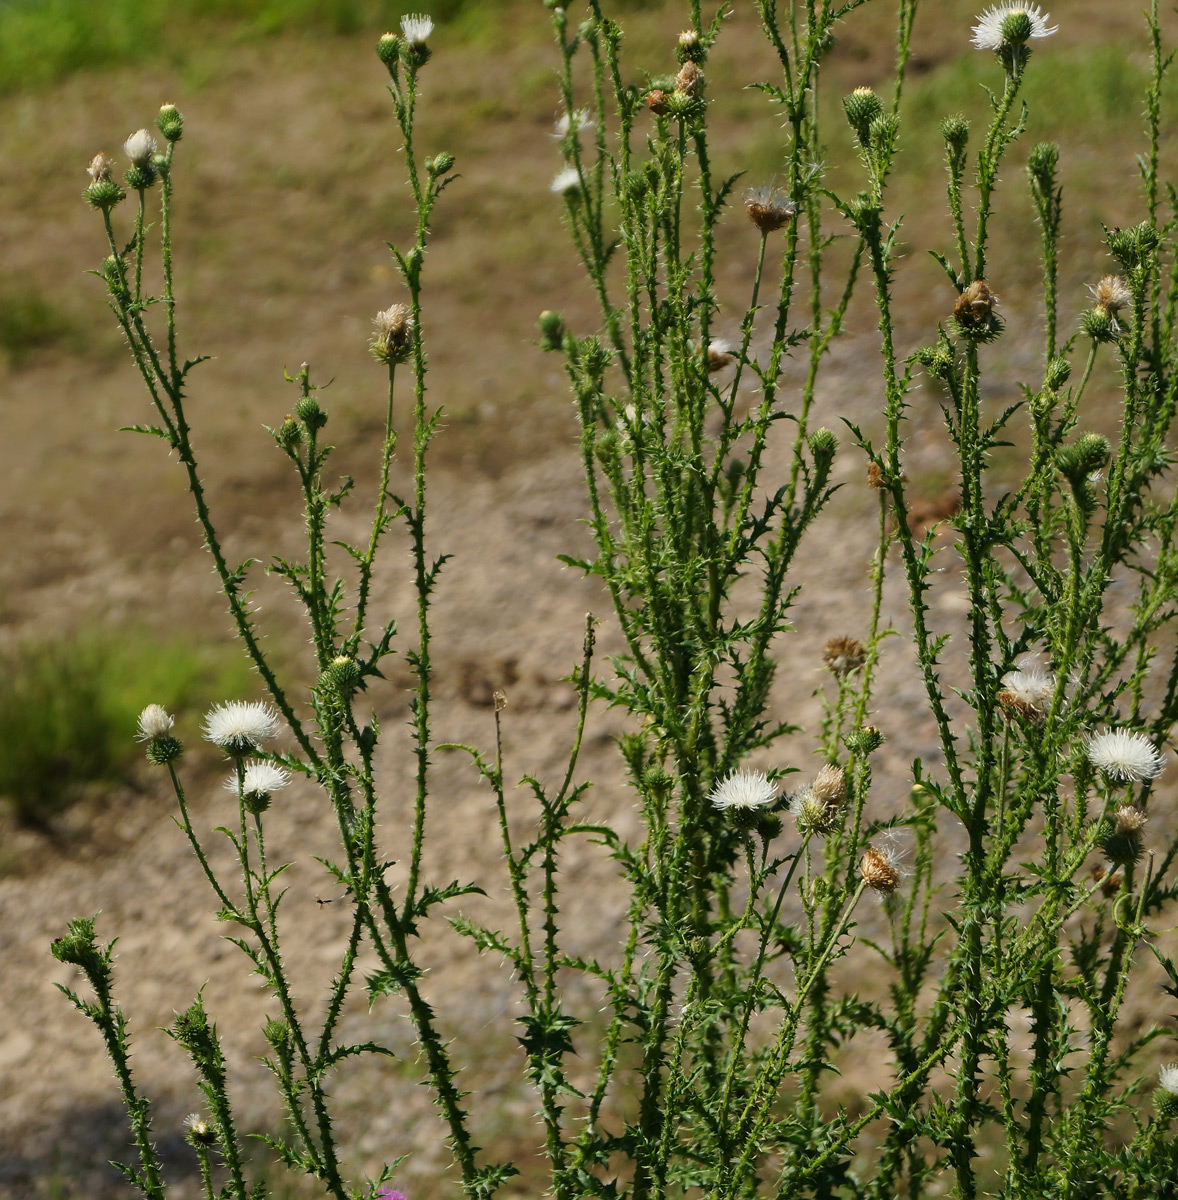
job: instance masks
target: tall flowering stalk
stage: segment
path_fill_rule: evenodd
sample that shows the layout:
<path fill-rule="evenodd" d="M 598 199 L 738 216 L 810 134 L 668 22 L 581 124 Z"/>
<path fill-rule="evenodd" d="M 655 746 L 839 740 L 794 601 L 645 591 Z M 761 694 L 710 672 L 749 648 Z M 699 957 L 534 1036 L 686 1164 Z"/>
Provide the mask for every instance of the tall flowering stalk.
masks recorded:
<path fill-rule="evenodd" d="M 373 320 L 370 353 L 388 378 L 368 540 L 346 547 L 355 571 L 335 579 L 327 562 L 329 520 L 351 488 L 327 484 L 324 402 L 304 365 L 291 415 L 270 432 L 303 486 L 307 556 L 273 565 L 305 610 L 314 661 L 307 705 L 296 704 L 264 652 L 245 598 L 250 567 L 226 562 L 206 500 L 184 403 L 194 359 L 182 360 L 173 301 L 171 197 L 181 114 L 166 105 L 156 122 L 165 150 L 143 129 L 128 138 L 123 184 L 103 154 L 92 159 L 87 200 L 102 214 L 110 253 L 101 272 L 159 422 L 139 428 L 177 452 L 232 616 L 268 695 L 207 713 L 203 735 L 227 757 L 236 879 L 214 871 L 181 783 L 175 718 L 149 703 L 138 724 L 149 760 L 169 772 L 183 834 L 274 1009 L 264 1029 L 285 1124 L 265 1139 L 276 1160 L 329 1196 L 404 1199 L 391 1182 L 399 1157 L 361 1182 L 328 1079 L 356 1055 L 393 1055 L 382 1042 L 342 1043 L 338 1026 L 363 953 L 377 965 L 364 982 L 370 1004 L 395 1003 L 410 1021 L 453 1159 L 452 1184 L 469 1197 L 492 1197 L 513 1176 L 562 1200 L 783 1197 L 1001 1196 L 1013 1200 L 1171 1194 L 1178 1068 L 1161 1064 L 1150 1113 L 1141 1101 L 1148 1044 L 1174 1030 L 1119 1023 L 1131 987 L 1146 967 L 1178 996 L 1178 970 L 1156 934 L 1172 923 L 1178 838 L 1151 805 L 1178 710 L 1172 430 L 1178 386 L 1178 223 L 1159 217 L 1160 92 L 1170 64 L 1153 2 L 1142 223 L 1108 231 L 1085 312 L 1062 322 L 1057 249 L 1064 225 L 1058 147 L 1034 145 L 1027 174 L 1043 261 L 1044 356 L 1020 406 L 992 413 L 986 371 L 1012 317 L 991 274 L 992 219 L 1011 152 L 1035 119 L 1020 104 L 1033 53 L 1056 32 L 1039 6 L 1004 2 L 979 15 L 969 41 L 995 61 L 989 124 L 977 142 L 961 116 L 942 122 L 952 246 L 932 248 L 956 297 L 918 347 L 903 347 L 893 304 L 901 225 L 889 195 L 918 0 L 896 3 L 896 73 L 890 94 L 860 86 L 842 101 L 845 129 L 823 130 L 816 96 L 838 26 L 870 1 L 755 4 L 781 77 L 758 85 L 786 127 L 782 178 L 747 190 L 714 172 L 709 109 L 723 103 L 709 65 L 725 23 L 693 0 L 682 29 L 638 86 L 602 0 L 591 0 L 582 21 L 550 2 L 562 105 L 552 188 L 600 310 L 598 328 L 579 332 L 553 311 L 540 316 L 540 346 L 562 359 L 576 407 L 594 553 L 567 562 L 600 580 L 624 647 L 605 672 L 595 660 L 595 617 L 586 622 L 568 767 L 553 787 L 525 778 L 531 825 L 507 785 L 498 694 L 492 752 L 462 745 L 487 789 L 515 918 L 507 930 L 480 921 L 476 882 L 435 885 L 423 877 L 423 845 L 435 830 L 431 601 L 443 563 L 427 542 L 427 454 L 439 417 L 428 405 L 424 268 L 435 204 L 454 178 L 450 153 L 419 157 L 415 137 L 419 75 L 433 56 L 433 19 L 416 14 L 379 40 L 418 220 L 410 246 L 392 249 L 405 291 Z M 860 289 L 876 302 L 884 409 L 878 432 L 849 425 L 878 528 L 865 629 L 829 631 L 819 766 L 790 788 L 777 667 L 798 587 L 797 550 L 825 521 L 838 440 L 810 419 L 819 380 Z M 476 1129 L 498 1099 L 458 1087 L 470 1039 L 443 1037 L 418 950 L 442 904 L 462 898 L 447 928 L 510 963 L 520 996 L 518 1072 L 539 1106 L 534 1162 L 505 1162 L 476 1145 Z M 266 825 L 293 780 L 317 784 L 336 815 L 340 849 L 325 865 L 350 905 L 350 935 L 314 1017 L 292 994 L 284 958 L 283 871 L 267 852 Z M 400 636 L 393 622 L 374 623 L 373 571 L 394 530 L 405 538 L 414 588 L 411 820 L 380 844 L 379 726 L 361 705 Z M 905 811 L 882 821 L 875 772 L 894 717 L 878 696 L 877 667 L 900 631 L 885 624 L 883 587 L 894 570 L 908 592 L 911 647 L 940 744 L 936 761 L 914 762 Z M 185 1123 L 206 1198 L 256 1196 L 217 1027 L 199 995 L 169 1030 L 190 1059 L 208 1109 Z M 147 1104 L 131 1076 L 128 1024 L 113 997 L 112 954 L 83 919 L 53 949 L 87 976 L 94 999 L 67 993 L 100 1030 L 116 1068 L 140 1161 L 123 1172 L 151 1200 L 166 1194 Z M 947 540 L 920 529 L 903 466 L 910 394 L 920 377 L 939 399 L 961 479 Z M 563 858 L 573 838 L 595 842 L 616 863 L 628 915 L 616 953 L 573 951 L 565 932 Z M 579 753 L 595 699 L 628 715 L 620 751 L 643 826 L 637 839 L 580 817 Z M 1115 440 L 1081 429 L 1082 400 L 1099 355 L 1119 366 L 1124 410 Z M 739 221 L 753 283 L 733 318 L 720 300 L 718 229 Z M 926 600 L 945 544 L 956 554 L 969 606 L 961 626 L 937 627 Z M 1012 489 L 994 486 L 990 460 L 1019 421 L 1030 439 L 1023 479 Z M 831 1092 L 838 1064 L 866 1053 L 876 1065 L 873 1089 L 851 1106 Z M 826 188 L 822 156 L 839 144 L 861 162 L 861 190 L 841 196 Z M 412 435 L 413 493 L 388 492 L 399 433 Z M 144 286 L 157 203 L 162 295 Z M 841 271 L 828 250 L 835 227 L 851 235 Z M 961 677 L 942 654 L 954 637 L 967 650 Z M 385 871 L 392 856 L 405 863 L 405 886 L 394 893 Z M 855 938 L 867 904 L 884 936 Z M 131 194 L 130 242 L 114 231 Z"/>

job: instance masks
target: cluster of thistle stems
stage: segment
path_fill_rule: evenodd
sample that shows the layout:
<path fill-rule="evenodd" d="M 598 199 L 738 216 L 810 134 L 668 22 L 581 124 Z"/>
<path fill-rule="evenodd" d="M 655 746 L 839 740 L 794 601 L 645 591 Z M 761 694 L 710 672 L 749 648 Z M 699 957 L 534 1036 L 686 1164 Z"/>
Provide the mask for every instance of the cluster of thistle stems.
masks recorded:
<path fill-rule="evenodd" d="M 557 1197 L 897 1196 L 994 1194 L 1014 1198 L 1160 1195 L 1176 1167 L 1169 1088 L 1141 1104 L 1143 1049 L 1169 1029 L 1117 1032 L 1133 970 L 1158 969 L 1178 995 L 1178 971 L 1155 943 L 1155 927 L 1177 895 L 1176 852 L 1145 824 L 1158 752 L 1178 715 L 1178 654 L 1171 631 L 1178 567 L 1167 445 L 1178 394 L 1176 217 L 1162 213 L 1158 172 L 1161 86 L 1169 65 L 1153 3 L 1142 223 L 1107 235 L 1113 267 L 1071 336 L 1060 318 L 1058 149 L 1043 143 L 1029 152 L 1027 220 L 1037 220 L 1042 250 L 1045 341 L 1041 376 L 1008 411 L 989 412 L 982 373 L 1004 331 L 989 277 L 990 223 L 1002 168 L 1034 119 L 1021 103 L 1030 34 L 998 48 L 987 128 L 950 116 L 942 125 L 954 245 L 936 256 L 958 298 L 923 348 L 906 353 L 892 311 L 898 230 L 887 194 L 918 0 L 897 0 L 895 81 L 888 98 L 860 88 L 843 101 L 847 125 L 820 130 L 819 79 L 838 25 L 877 0 L 756 2 L 781 79 L 759 85 L 787 130 L 783 180 L 734 204 L 739 177 L 717 177 L 709 150 L 709 60 L 724 24 L 692 0 L 686 28 L 641 85 L 629 82 L 620 26 L 593 0 L 581 24 L 552 3 L 562 101 L 560 194 L 573 241 L 601 310 L 600 331 L 585 337 L 551 311 L 540 318 L 541 348 L 562 356 L 576 405 L 595 556 L 566 560 L 600 581 L 625 647 L 604 673 L 595 663 L 592 619 L 574 678 L 580 703 L 566 771 L 555 789 L 525 780 L 535 822 L 520 839 L 519 796 L 508 787 L 496 699 L 493 753 L 461 746 L 489 786 L 516 923 L 505 930 L 478 921 L 477 881 L 438 887 L 421 877 L 434 752 L 430 606 L 443 561 L 426 542 L 426 454 L 439 422 L 427 403 L 422 279 L 434 205 L 452 179 L 449 153 L 420 158 L 414 139 L 419 75 L 431 58 L 425 17 L 380 40 L 418 221 L 412 246 L 392 250 L 406 298 L 378 316 L 372 348 L 389 381 L 369 539 L 346 547 L 353 573 L 337 578 L 327 560 L 329 518 L 352 487 L 328 482 L 324 403 L 304 366 L 291 415 L 270 431 L 303 486 L 307 557 L 271 563 L 306 612 L 315 658 L 309 705 L 293 702 L 262 649 L 246 600 L 249 564 L 227 563 L 206 500 L 183 401 L 193 360 L 181 361 L 173 300 L 170 207 L 180 114 L 161 111 L 162 156 L 137 133 L 125 190 L 96 159 L 88 198 L 104 217 L 110 253 L 101 273 L 159 421 L 139 430 L 162 439 L 181 463 L 235 624 L 295 747 L 278 753 L 245 732 L 227 744 L 239 807 L 235 883 L 215 874 L 186 800 L 170 726 L 144 727 L 152 760 L 166 766 L 191 846 L 232 936 L 268 989 L 266 1036 L 285 1124 L 265 1139 L 277 1160 L 338 1198 L 376 1196 L 398 1163 L 360 1181 L 333 1118 L 332 1075 L 358 1054 L 393 1055 L 381 1042 L 342 1043 L 336 1030 L 362 951 L 381 963 L 365 982 L 371 1003 L 398 1004 L 411 1020 L 464 1194 L 489 1198 L 521 1167 Z M 788 794 L 784 764 L 753 774 L 787 732 L 774 675 L 798 587 L 798 546 L 825 521 L 838 439 L 810 419 L 821 372 L 861 289 L 876 300 L 885 411 L 881 432 L 848 425 L 879 517 L 866 626 L 828 645 L 829 688 L 817 741 L 825 772 Z M 442 935 L 437 909 L 466 896 L 447 927 L 511 963 L 520 990 L 520 1080 L 536 1094 L 543 1168 L 498 1161 L 475 1144 L 487 1099 L 458 1090 L 464 1043 L 443 1038 L 421 975 L 419 938 Z M 324 1006 L 301 1004 L 290 988 L 280 937 L 283 864 L 265 856 L 270 803 L 249 790 L 247 756 L 317 783 L 337 820 L 340 852 L 326 867 L 346 891 L 352 930 Z M 886 573 L 899 570 L 906 585 L 916 658 L 941 745 L 936 768 L 915 762 L 906 810 L 883 821 L 872 765 L 889 731 L 874 721 Z M 209 1112 L 188 1129 L 208 1199 L 253 1195 L 218 1033 L 198 996 L 170 1031 L 190 1057 Z M 149 1110 L 128 1069 L 128 1026 L 111 992 L 111 954 L 83 919 L 54 948 L 88 976 L 95 999 L 70 996 L 101 1030 L 123 1091 L 140 1161 L 123 1171 L 149 1198 L 165 1195 Z M 377 842 L 379 726 L 365 696 L 402 640 L 412 669 L 413 819 L 395 849 Z M 912 519 L 903 456 L 909 394 L 921 373 L 939 400 L 961 475 L 959 510 L 939 536 Z M 586 841 L 613 857 L 628 898 L 618 947 L 590 957 L 565 950 L 561 858 Z M 579 817 L 578 755 L 593 701 L 623 709 L 630 721 L 619 747 L 644 829 L 638 841 Z M 391 530 L 407 540 L 418 601 L 412 635 L 371 622 L 373 570 Z M 732 344 L 718 339 L 717 228 L 746 216 L 752 287 Z M 1116 444 L 1081 427 L 1081 402 L 1099 354 L 1120 365 L 1124 405 Z M 963 629 L 932 629 L 927 605 L 936 555 L 957 554 L 969 608 Z M 874 1088 L 852 1112 L 830 1098 L 836 1065 L 873 1034 Z M 1021 485 L 1000 496 L 989 481 L 990 459 L 1021 421 L 1031 448 Z M 819 164 L 837 138 L 861 158 L 863 189 L 850 198 L 827 191 Z M 402 396 L 412 434 L 413 493 L 401 499 L 388 491 Z M 855 941 L 858 906 L 873 891 L 882 900 L 887 938 Z M 967 677 L 948 680 L 940 658 L 951 634 L 968 646 Z M 146 291 L 151 206 L 158 206 L 160 295 Z M 960 871 L 947 875 L 937 842 L 963 830 Z M 598 1002 L 578 1014 L 565 1002 L 578 976 Z M 873 983 L 860 994 L 844 989 L 840 958 Z M 903 875 L 887 827 L 902 827 L 912 869 Z M 115 230 L 130 191 L 133 229 L 124 245 Z M 397 889 L 385 875 L 390 856 L 406 865 Z M 1134 602 L 1112 612 L 1113 583 Z"/>

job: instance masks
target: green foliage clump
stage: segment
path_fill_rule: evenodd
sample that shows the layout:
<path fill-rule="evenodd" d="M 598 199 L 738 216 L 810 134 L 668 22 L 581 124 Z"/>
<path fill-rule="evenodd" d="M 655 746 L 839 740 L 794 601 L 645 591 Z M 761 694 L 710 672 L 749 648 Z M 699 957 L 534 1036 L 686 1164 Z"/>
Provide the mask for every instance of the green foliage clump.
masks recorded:
<path fill-rule="evenodd" d="M 21 821 L 43 825 L 92 785 L 109 785 L 122 778 L 135 754 L 132 740 L 144 693 L 173 709 L 191 710 L 230 687 L 241 691 L 247 684 L 247 670 L 240 658 L 180 640 L 152 641 L 140 634 L 110 632 L 21 642 L 6 649 L 0 657 L 4 685 L 0 692 L 0 797 L 6 799 Z"/>

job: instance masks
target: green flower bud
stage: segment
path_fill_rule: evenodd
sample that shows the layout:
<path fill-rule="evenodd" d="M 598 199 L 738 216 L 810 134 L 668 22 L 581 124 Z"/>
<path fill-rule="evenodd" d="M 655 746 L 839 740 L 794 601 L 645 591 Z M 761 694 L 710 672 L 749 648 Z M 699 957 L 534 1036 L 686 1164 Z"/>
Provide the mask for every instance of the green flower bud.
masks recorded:
<path fill-rule="evenodd" d="M 1056 357 L 1047 362 L 1044 379 L 1045 386 L 1053 391 L 1057 391 L 1065 385 L 1071 375 L 1071 366 L 1067 359 Z"/>
<path fill-rule="evenodd" d="M 308 430 L 315 431 L 323 427 L 327 421 L 327 414 L 323 412 L 317 398 L 312 394 L 299 399 L 295 407 L 295 416 Z"/>
<path fill-rule="evenodd" d="M 665 110 L 668 115 L 681 120 L 686 120 L 701 115 L 706 109 L 706 103 L 702 98 L 683 91 L 676 90 L 668 94 L 665 101 Z"/>
<path fill-rule="evenodd" d="M 676 60 L 681 63 L 692 62 L 696 64 L 702 64 L 707 58 L 707 49 L 697 34 L 694 30 L 688 30 L 679 35 L 676 51 Z"/>
<path fill-rule="evenodd" d="M 171 143 L 177 142 L 181 139 L 183 130 L 183 117 L 174 104 L 165 104 L 160 109 L 156 122 L 157 129 L 166 140 Z"/>
<path fill-rule="evenodd" d="M 386 66 L 392 68 L 397 64 L 400 55 L 402 40 L 396 33 L 387 32 L 379 38 L 376 47 L 377 56 Z"/>
<path fill-rule="evenodd" d="M 1002 21 L 1001 30 L 1001 35 L 1004 42 L 1009 45 L 1020 45 L 1029 40 L 1032 35 L 1034 28 L 1031 17 L 1025 10 L 1015 10 L 1007 15 Z"/>
<path fill-rule="evenodd" d="M 815 459 L 824 461 L 828 463 L 832 460 L 837 450 L 838 444 L 836 437 L 829 429 L 822 427 L 810 434 L 808 441 L 811 452 Z"/>
<path fill-rule="evenodd" d="M 863 147 L 869 145 L 871 124 L 883 113 L 883 103 L 873 90 L 867 87 L 859 87 L 843 99 L 843 106 L 848 122 Z"/>
<path fill-rule="evenodd" d="M 560 314 L 551 310 L 545 310 L 540 315 L 538 322 L 541 338 L 540 344 L 542 349 L 549 351 L 560 350 L 565 329 L 563 319 Z"/>
<path fill-rule="evenodd" d="M 1154 1090 L 1152 1098 L 1155 1110 L 1159 1118 L 1163 1121 L 1169 1122 L 1178 1116 L 1178 1095 L 1163 1087 L 1159 1087 Z"/>
<path fill-rule="evenodd" d="M 1107 343 L 1115 341 L 1122 329 L 1114 314 L 1102 306 L 1098 306 L 1085 312 L 1081 317 L 1080 324 L 1081 331 L 1085 336 L 1098 343 Z"/>
<path fill-rule="evenodd" d="M 107 177 L 91 184 L 83 193 L 86 202 L 95 208 L 107 212 L 124 199 L 126 194 L 124 190 L 111 178 Z"/>
<path fill-rule="evenodd" d="M 289 415 L 273 434 L 278 445 L 283 449 L 290 452 L 302 441 L 302 426 Z"/>
<path fill-rule="evenodd" d="M 849 752 L 859 755 L 867 755 L 878 749 L 884 743 L 884 737 L 878 727 L 871 725 L 857 728 L 846 735 L 843 742 Z"/>
<path fill-rule="evenodd" d="M 426 168 L 430 175 L 436 178 L 444 175 L 452 169 L 455 163 L 454 154 L 444 151 L 439 153 L 432 158 L 426 160 Z"/>
<path fill-rule="evenodd" d="M 1071 445 L 1060 448 L 1056 453 L 1056 465 L 1062 475 L 1074 486 L 1080 486 L 1095 472 L 1101 470 L 1107 462 L 1111 452 L 1109 440 L 1100 434 L 1088 432 L 1083 434 Z"/>
<path fill-rule="evenodd" d="M 344 696 L 349 695 L 361 680 L 361 670 L 355 659 L 341 654 L 335 658 L 319 675 L 319 684 L 321 688 L 335 691 Z"/>
<path fill-rule="evenodd" d="M 969 122 L 960 113 L 948 117 L 943 120 L 940 127 L 941 134 L 949 150 L 958 158 L 963 155 L 967 147 L 970 128 Z"/>
<path fill-rule="evenodd" d="M 181 742 L 173 736 L 167 735 L 150 740 L 146 748 L 146 756 L 149 762 L 158 766 L 166 765 L 179 759 L 183 752 L 183 747 Z"/>
<path fill-rule="evenodd" d="M 145 190 L 153 186 L 159 176 L 158 170 L 153 162 L 149 162 L 142 164 L 135 164 L 130 167 L 125 174 L 125 180 L 128 187 L 135 190 Z"/>

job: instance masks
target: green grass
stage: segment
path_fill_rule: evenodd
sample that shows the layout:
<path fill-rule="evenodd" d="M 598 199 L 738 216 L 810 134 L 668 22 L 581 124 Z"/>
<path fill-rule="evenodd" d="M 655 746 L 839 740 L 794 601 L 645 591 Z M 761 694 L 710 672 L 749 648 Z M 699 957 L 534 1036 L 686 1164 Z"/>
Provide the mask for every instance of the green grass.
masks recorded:
<path fill-rule="evenodd" d="M 487 0 L 169 0 L 168 4 L 129 0 L 0 0 L 0 94 L 42 87 L 79 70 L 110 67 L 125 62 L 144 62 L 155 56 L 179 52 L 189 45 L 194 26 L 229 25 L 238 36 L 264 36 L 292 30 L 347 35 L 393 27 L 406 11 L 426 11 L 439 20 L 450 20 L 467 10 L 476 10 Z"/>
<path fill-rule="evenodd" d="M 0 292 L 0 351 L 11 365 L 19 367 L 24 364 L 33 351 L 61 343 L 70 335 L 76 332 L 73 321 L 59 306 L 43 295 L 26 287 L 19 290 L 12 288 Z"/>
<path fill-rule="evenodd" d="M 92 786 L 108 786 L 122 779 L 139 752 L 135 738 L 138 714 L 149 703 L 160 703 L 191 723 L 209 701 L 236 697 L 254 690 L 245 661 L 231 648 L 211 651 L 181 640 L 154 641 L 140 633 L 83 634 L 69 639 L 26 641 L 9 648 L 0 658 L 5 685 L 0 693 L 0 792 L 23 822 L 42 826 Z"/>

